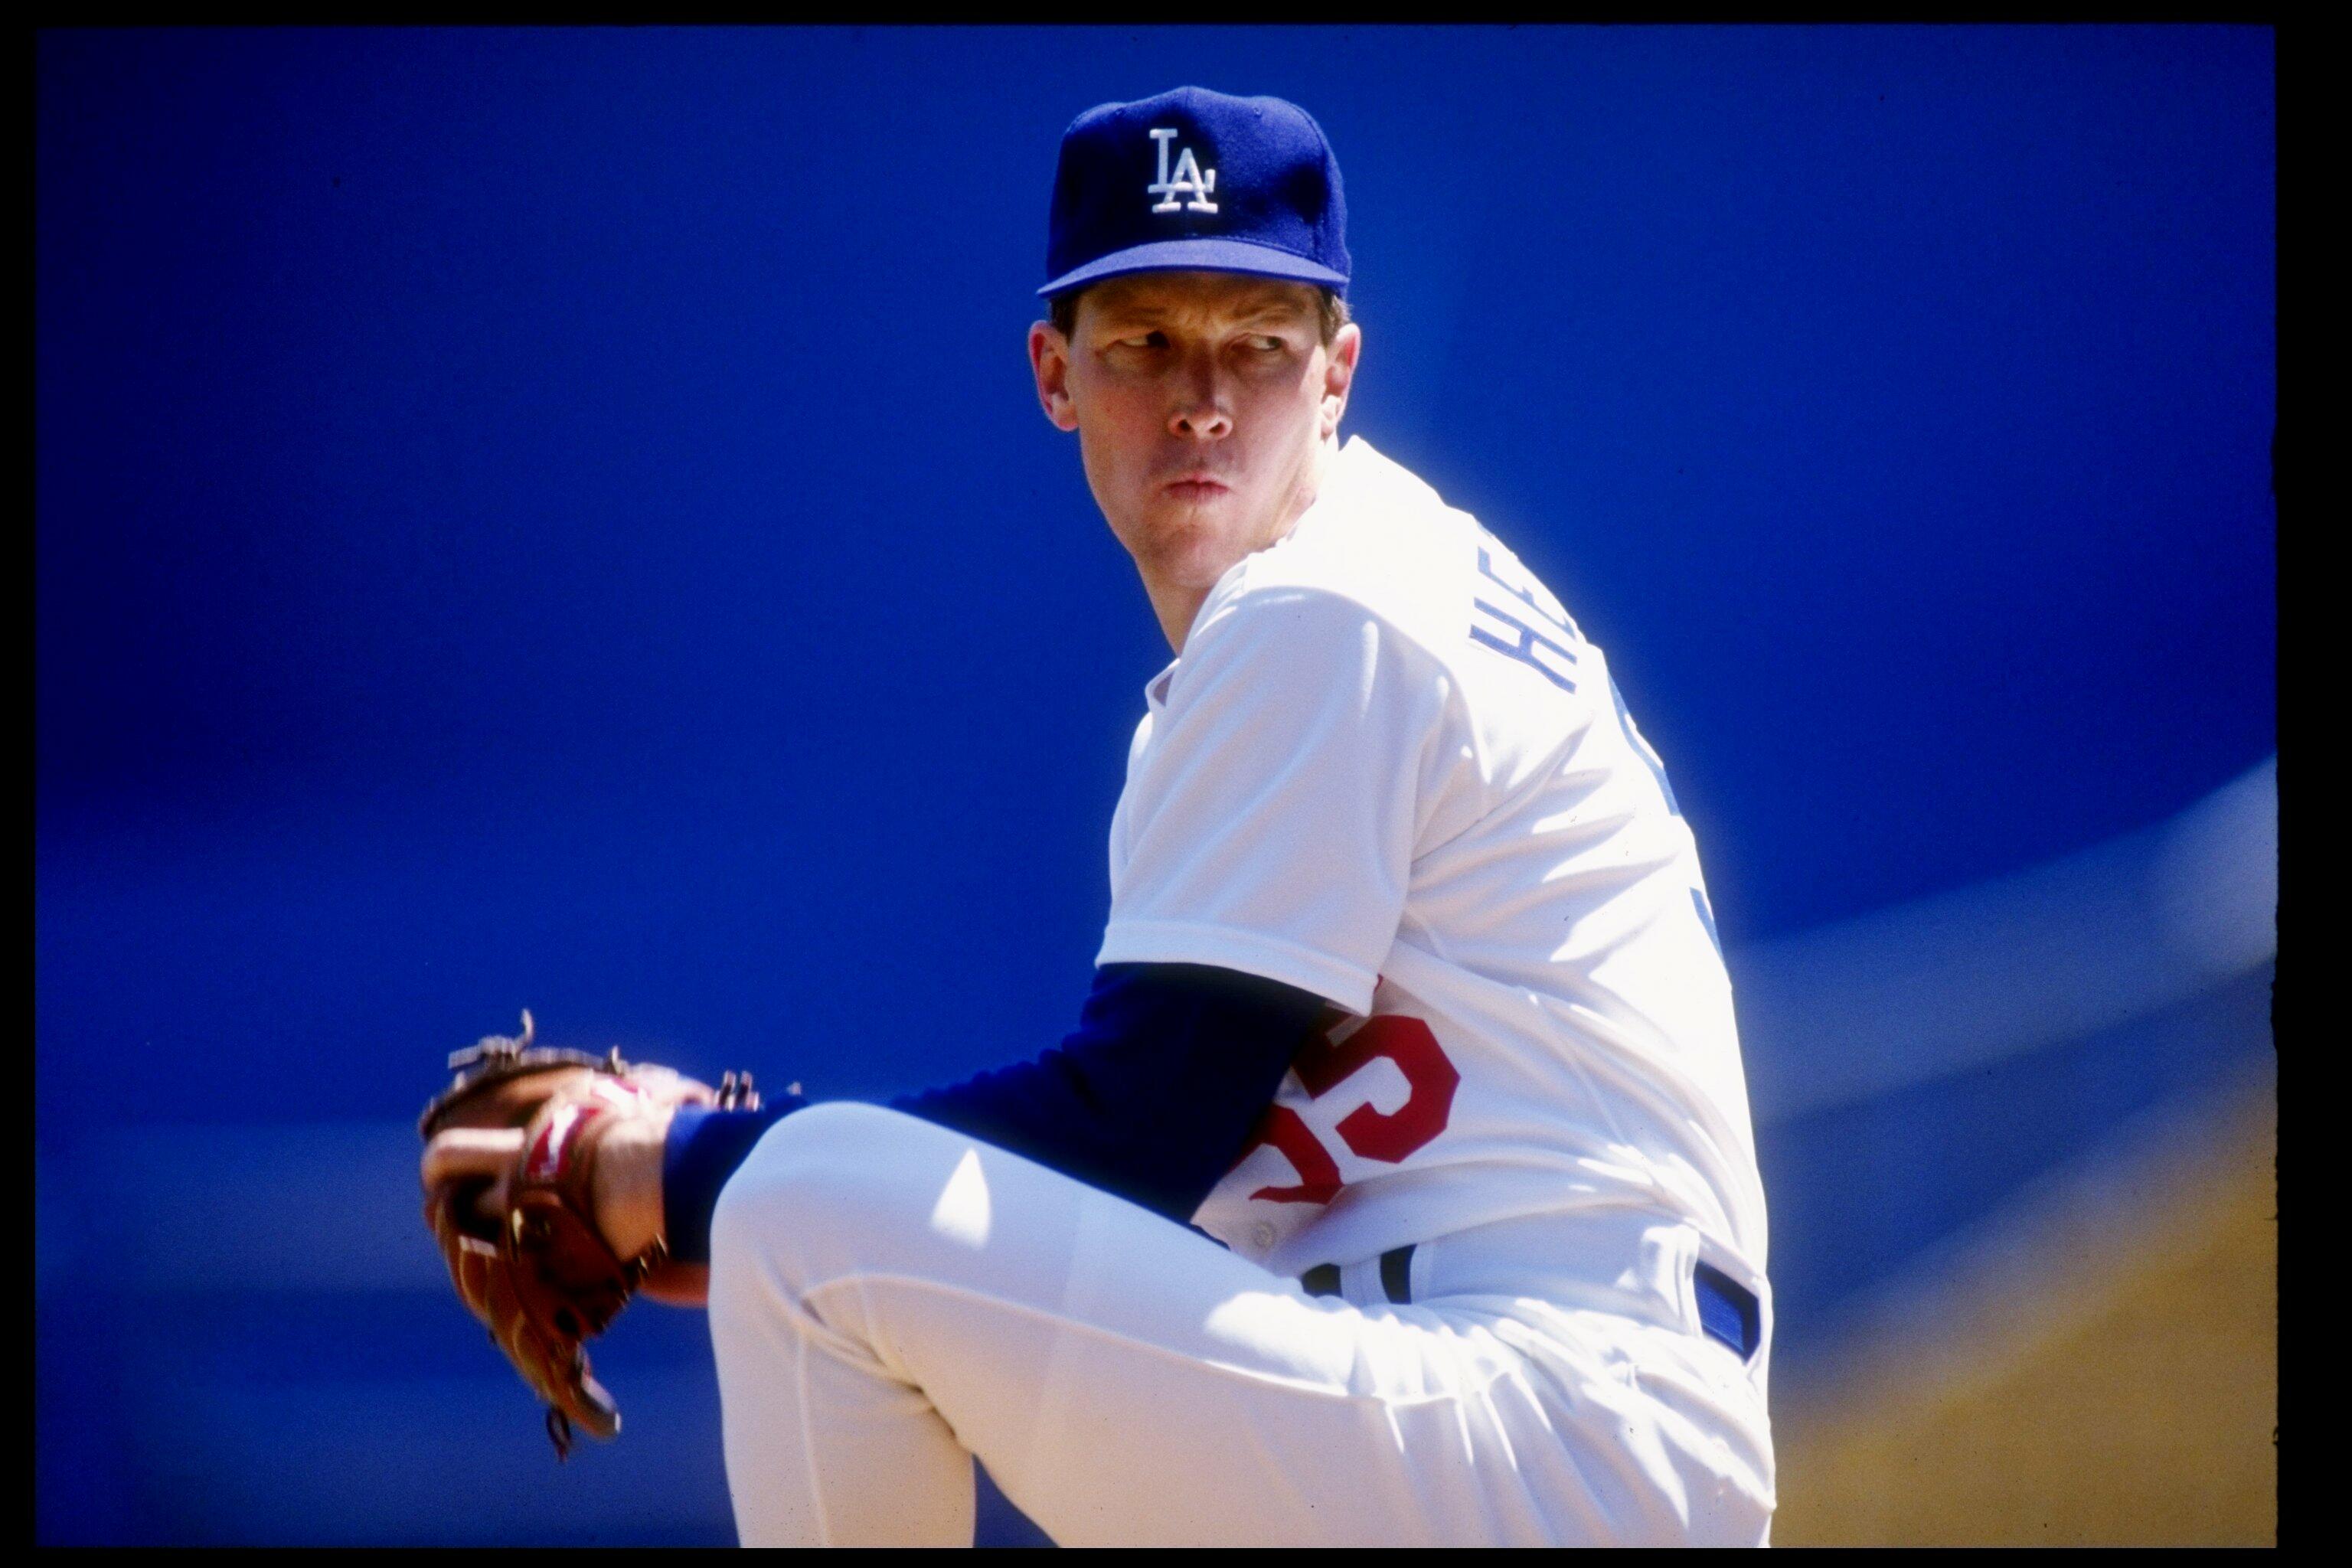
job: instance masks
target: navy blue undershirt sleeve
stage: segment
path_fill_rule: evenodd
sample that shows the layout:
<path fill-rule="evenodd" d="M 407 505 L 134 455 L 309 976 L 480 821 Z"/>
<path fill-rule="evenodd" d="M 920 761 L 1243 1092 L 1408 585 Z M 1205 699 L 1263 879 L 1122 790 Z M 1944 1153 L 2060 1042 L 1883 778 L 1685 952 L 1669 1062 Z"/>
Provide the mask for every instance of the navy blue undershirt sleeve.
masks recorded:
<path fill-rule="evenodd" d="M 1100 967 L 1076 1030 L 1036 1059 L 978 1076 L 950 1088 L 893 1100 L 892 1107 L 967 1133 L 1183 1223 L 1229 1169 L 1299 1050 L 1329 1005 L 1322 997 L 1286 984 L 1214 966 L 1123 963 Z"/>
<path fill-rule="evenodd" d="M 1294 1058 L 1330 1009 L 1325 998 L 1279 983 L 1213 966 L 1124 963 L 1099 968 L 1076 1031 L 1037 1058 L 889 1102 L 893 1108 L 983 1140 L 1181 1222 L 1188 1218 L 1236 1158 Z M 681 1263 L 708 1262 L 710 1216 L 724 1184 L 771 1125 L 806 1101 L 791 1097 L 751 1112 L 681 1109 L 673 1121 L 665 1153 L 665 1216 L 671 1257 Z"/>

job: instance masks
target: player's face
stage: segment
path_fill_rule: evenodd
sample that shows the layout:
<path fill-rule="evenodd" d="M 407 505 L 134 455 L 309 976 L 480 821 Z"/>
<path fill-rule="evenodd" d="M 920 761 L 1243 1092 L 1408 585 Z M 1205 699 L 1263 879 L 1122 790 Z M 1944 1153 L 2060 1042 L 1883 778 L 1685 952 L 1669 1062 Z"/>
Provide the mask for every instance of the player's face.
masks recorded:
<path fill-rule="evenodd" d="M 1088 485 L 1115 533 L 1155 586 L 1204 592 L 1237 560 L 1282 538 L 1312 499 L 1322 444 L 1336 429 L 1357 359 L 1360 335 L 1351 323 L 1328 347 L 1321 342 L 1314 288 L 1220 272 L 1131 274 L 1093 287 L 1081 298 L 1069 340 L 1044 322 L 1031 331 L 1031 353 L 1045 412 L 1060 428 L 1078 432 Z"/>

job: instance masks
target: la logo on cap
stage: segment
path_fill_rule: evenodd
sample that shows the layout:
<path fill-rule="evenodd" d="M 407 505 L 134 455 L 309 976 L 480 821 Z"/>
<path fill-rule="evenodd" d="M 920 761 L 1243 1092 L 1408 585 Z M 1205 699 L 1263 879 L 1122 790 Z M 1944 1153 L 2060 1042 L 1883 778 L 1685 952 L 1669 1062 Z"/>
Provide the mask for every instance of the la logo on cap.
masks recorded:
<path fill-rule="evenodd" d="M 1126 272 L 1200 269 L 1301 281 L 1343 293 L 1351 272 L 1345 242 L 1345 202 L 1338 165 L 1321 129 L 1302 108 L 1273 97 L 1241 98 L 1186 85 L 1148 100 L 1100 104 L 1074 120 L 1063 134 L 1049 212 L 1045 299 Z"/>
<path fill-rule="evenodd" d="M 1181 204 L 1182 210 L 1216 214 L 1218 206 L 1205 198 L 1215 190 L 1216 170 L 1213 167 L 1203 174 L 1190 146 L 1181 148 L 1172 178 L 1169 163 L 1170 143 L 1181 132 L 1175 128 L 1154 128 L 1148 132 L 1157 144 L 1159 181 L 1147 186 L 1147 195 L 1165 197 L 1150 210 L 1157 215 L 1180 211 L 1179 195 L 1189 195 L 1190 199 Z"/>

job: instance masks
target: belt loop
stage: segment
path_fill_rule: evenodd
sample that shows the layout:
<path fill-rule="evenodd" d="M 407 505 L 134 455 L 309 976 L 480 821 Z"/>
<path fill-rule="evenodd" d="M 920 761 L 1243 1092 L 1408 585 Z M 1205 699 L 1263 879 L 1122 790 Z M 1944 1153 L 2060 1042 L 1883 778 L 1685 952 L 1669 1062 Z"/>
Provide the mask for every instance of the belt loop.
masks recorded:
<path fill-rule="evenodd" d="M 1410 1266 L 1415 1248 L 1415 1244 L 1408 1244 L 1383 1254 L 1381 1259 L 1381 1277 L 1384 1291 L 1392 1304 L 1410 1304 L 1412 1298 L 1410 1284 Z"/>
<path fill-rule="evenodd" d="M 1390 1303 L 1409 1305 L 1412 1300 L 1410 1269 L 1416 1244 L 1408 1244 L 1382 1254 L 1379 1260 L 1379 1273 L 1383 1291 Z M 1308 1296 L 1328 1297 L 1342 1295 L 1342 1271 L 1339 1266 L 1327 1263 L 1311 1267 L 1300 1276 L 1300 1284 Z"/>

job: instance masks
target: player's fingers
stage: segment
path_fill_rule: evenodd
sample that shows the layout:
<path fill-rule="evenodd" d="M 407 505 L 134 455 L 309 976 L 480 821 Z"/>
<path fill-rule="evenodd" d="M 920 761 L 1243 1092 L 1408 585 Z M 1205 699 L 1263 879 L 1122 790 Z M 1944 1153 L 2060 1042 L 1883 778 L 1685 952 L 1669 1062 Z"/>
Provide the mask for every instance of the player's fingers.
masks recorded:
<path fill-rule="evenodd" d="M 715 1103 L 718 1097 L 711 1086 L 667 1068 L 656 1065 L 636 1067 L 627 1083 L 628 1089 L 658 1103 Z"/>
<path fill-rule="evenodd" d="M 526 1132 L 520 1129 L 453 1129 L 437 1134 L 425 1147 L 420 1170 L 423 1186 L 429 1191 L 454 1182 L 494 1179 L 507 1172 L 521 1151 Z"/>

